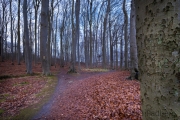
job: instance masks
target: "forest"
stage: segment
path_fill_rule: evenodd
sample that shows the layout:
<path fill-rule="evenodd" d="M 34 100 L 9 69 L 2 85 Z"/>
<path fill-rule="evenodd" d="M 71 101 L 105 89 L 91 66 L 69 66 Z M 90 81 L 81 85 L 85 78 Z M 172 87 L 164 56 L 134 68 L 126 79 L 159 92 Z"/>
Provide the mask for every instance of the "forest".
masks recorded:
<path fill-rule="evenodd" d="M 86 0 L 82 1 L 78 0 L 0 0 L 0 119 L 60 119 L 64 120 L 68 119 L 73 120 L 90 119 L 94 120 L 98 119 L 102 120 L 106 119 L 125 120 L 161 120 L 180 119 L 180 19 L 180 0 L 149 0 L 145 1 L 139 0 Z"/>

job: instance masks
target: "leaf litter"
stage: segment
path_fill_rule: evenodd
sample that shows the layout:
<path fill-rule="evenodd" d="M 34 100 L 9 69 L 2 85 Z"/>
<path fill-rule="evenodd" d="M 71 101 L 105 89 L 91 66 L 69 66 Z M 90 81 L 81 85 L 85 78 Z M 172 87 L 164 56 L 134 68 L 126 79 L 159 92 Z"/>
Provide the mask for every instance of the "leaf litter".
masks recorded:
<path fill-rule="evenodd" d="M 53 105 L 51 109 L 51 113 L 47 116 L 42 117 L 41 119 L 55 119 L 68 120 L 66 119 L 75 120 L 86 120 L 84 119 L 98 120 L 142 120 L 142 115 L 140 105 L 141 105 L 140 96 L 140 85 L 139 81 L 134 80 L 130 81 L 125 79 L 129 75 L 129 71 L 120 71 L 116 72 L 108 72 L 107 74 L 97 75 L 78 81 L 72 83 L 67 87 L 69 88 L 62 92 L 64 93 L 59 95 L 56 101 Z"/>

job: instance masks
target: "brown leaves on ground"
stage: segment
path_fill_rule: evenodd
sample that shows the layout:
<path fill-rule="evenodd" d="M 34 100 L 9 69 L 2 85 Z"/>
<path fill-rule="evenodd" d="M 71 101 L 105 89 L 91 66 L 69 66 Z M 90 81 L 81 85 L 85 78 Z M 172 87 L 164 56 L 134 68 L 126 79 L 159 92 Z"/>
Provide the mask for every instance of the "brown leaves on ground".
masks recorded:
<path fill-rule="evenodd" d="M 77 120 L 91 119 L 100 120 L 100 119 L 107 120 L 113 119 L 114 120 L 142 120 L 141 116 L 142 114 L 140 108 L 140 86 L 138 81 L 134 81 L 125 80 L 125 79 L 129 74 L 128 72 L 124 71 L 121 71 L 117 72 L 110 72 L 106 74 L 96 75 L 92 77 L 82 80 L 71 83 L 69 84 L 71 84 L 67 90 L 63 92 L 63 94 L 58 97 L 57 101 L 52 108 L 51 115 L 45 118 L 50 119 L 59 119 L 64 120 L 68 119 Z"/>
<path fill-rule="evenodd" d="M 47 82 L 46 77 L 41 76 L 42 71 L 41 64 L 32 64 L 32 70 L 34 74 L 35 72 L 34 76 L 32 76 L 26 75 L 26 67 L 24 62 L 21 62 L 21 65 L 18 65 L 16 61 L 13 65 L 12 65 L 11 61 L 7 61 L 5 62 L 0 62 L 0 119 L 2 118 L 6 118 L 12 116 L 17 115 L 21 109 L 25 108 L 40 101 L 43 97 L 44 96 L 38 97 L 37 95 L 41 90 L 47 86 Z M 59 67 L 57 67 L 51 66 L 51 71 L 53 74 L 58 72 L 59 71 Z"/>
<path fill-rule="evenodd" d="M 0 108 L 4 111 L 1 115 L 1 117 L 3 117 L 12 116 L 16 114 L 22 109 L 37 102 L 38 102 L 39 99 L 37 99 L 36 95 L 44 86 L 46 82 L 42 80 L 38 77 L 33 76 L 29 77 L 30 76 L 26 77 L 7 79 L 3 81 L 0 82 Z"/>

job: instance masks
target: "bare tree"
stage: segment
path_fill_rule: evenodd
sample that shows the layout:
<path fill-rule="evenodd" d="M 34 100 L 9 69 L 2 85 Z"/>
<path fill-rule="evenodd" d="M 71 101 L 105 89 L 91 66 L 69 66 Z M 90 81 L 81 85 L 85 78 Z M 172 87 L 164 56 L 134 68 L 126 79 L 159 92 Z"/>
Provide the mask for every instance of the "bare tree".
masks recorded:
<path fill-rule="evenodd" d="M 21 0 L 18 0 L 18 32 L 17 30 L 18 37 L 18 41 L 17 45 L 18 43 L 17 48 L 17 60 L 19 66 L 20 64 L 20 59 L 21 55 L 20 48 L 20 4 Z"/>
<path fill-rule="evenodd" d="M 35 41 L 34 39 L 35 45 L 35 65 L 37 62 L 37 21 L 38 15 L 38 11 L 40 4 L 41 0 L 33 0 L 33 2 L 35 13 L 35 29 L 34 27 L 35 33 Z"/>
<path fill-rule="evenodd" d="M 136 73 L 138 69 L 138 61 L 137 52 L 136 37 L 136 26 L 135 19 L 136 21 L 135 9 L 134 0 L 132 0 L 131 3 L 131 8 L 130 23 L 130 48 L 131 64 L 131 79 L 134 79 L 135 78 L 137 73 Z"/>
<path fill-rule="evenodd" d="M 124 38 L 125 44 L 124 51 L 125 65 L 125 69 L 129 68 L 128 67 L 128 16 L 126 8 L 126 0 L 123 1 L 123 6 L 124 20 Z"/>
<path fill-rule="evenodd" d="M 106 36 L 107 22 L 110 11 L 110 0 L 108 0 L 108 2 L 105 15 L 103 25 L 103 40 L 102 38 L 103 42 L 102 40 L 103 46 L 102 53 L 103 53 L 102 57 L 103 55 L 103 64 L 102 65 L 105 69 L 106 67 L 106 54 L 107 56 L 106 51 Z"/>
<path fill-rule="evenodd" d="M 79 26 L 80 22 L 79 21 L 80 7 L 80 0 L 76 0 L 75 10 L 76 22 L 76 38 L 75 38 L 78 43 L 78 48 L 77 46 L 78 52 L 78 56 L 79 70 L 80 68 L 80 61 L 79 56 L 80 58 L 79 53 L 79 32 L 80 32 L 79 28 L 80 30 Z"/>
<path fill-rule="evenodd" d="M 12 0 L 9 1 L 10 4 L 9 8 L 10 6 L 10 17 L 11 21 L 10 19 L 11 23 L 11 29 L 10 27 L 11 31 L 11 56 L 12 66 L 14 63 L 13 64 L 14 60 L 13 46 L 13 20 L 12 7 Z"/>
<path fill-rule="evenodd" d="M 49 0 L 44 0 L 42 1 L 41 16 L 41 24 L 40 39 L 40 51 L 42 63 L 42 68 L 44 76 L 45 75 L 49 75 L 50 73 L 50 67 L 49 63 L 48 54 L 47 55 L 48 51 L 47 47 L 48 43 L 48 37 L 47 39 L 48 35 L 47 37 L 48 33 L 48 20 L 49 4 Z"/>
<path fill-rule="evenodd" d="M 24 60 L 26 60 L 26 64 L 27 74 L 32 74 L 32 66 L 31 51 L 31 47 L 29 41 L 30 41 L 29 36 L 28 24 L 27 15 L 27 0 L 24 0 L 23 6 L 23 10 L 24 22 L 24 31 L 25 45 L 25 55 L 26 59 Z"/>

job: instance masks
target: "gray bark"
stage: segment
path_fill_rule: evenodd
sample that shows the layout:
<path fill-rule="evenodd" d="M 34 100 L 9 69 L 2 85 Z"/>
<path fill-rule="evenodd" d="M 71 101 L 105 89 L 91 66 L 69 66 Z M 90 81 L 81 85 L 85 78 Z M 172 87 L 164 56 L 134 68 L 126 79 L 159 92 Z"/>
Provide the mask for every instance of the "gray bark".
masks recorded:
<path fill-rule="evenodd" d="M 125 66 L 124 66 L 126 70 L 128 67 L 128 16 L 127 11 L 125 6 L 126 4 L 126 0 L 123 1 L 123 6 L 124 20 L 124 39 L 125 43 L 124 50 Z"/>
<path fill-rule="evenodd" d="M 41 16 L 41 24 L 40 39 L 40 51 L 42 63 L 42 68 L 44 76 L 45 75 L 49 75 L 50 73 L 50 68 L 48 56 L 48 47 L 47 49 L 48 43 L 48 25 L 47 27 L 48 23 L 48 19 L 49 5 L 49 0 L 44 0 L 42 1 Z"/>
<path fill-rule="evenodd" d="M 110 9 L 110 0 L 108 0 L 107 8 L 106 11 L 104 19 L 103 26 L 104 27 L 103 30 L 103 39 L 102 43 L 103 43 L 102 53 L 103 55 L 102 54 L 103 60 L 102 66 L 105 68 L 106 68 L 106 34 L 107 24 L 107 20 L 109 15 Z"/>
<path fill-rule="evenodd" d="M 141 85 L 141 101 L 142 105 L 141 107 L 143 114 L 143 120 L 180 120 L 180 88 L 179 90 L 180 82 L 180 23 L 180 0 L 164 0 L 158 1 L 146 0 L 148 1 L 140 0 L 135 0 L 136 14 L 136 23 L 138 52 L 140 77 Z"/>
<path fill-rule="evenodd" d="M 10 2 L 10 11 L 11 25 L 11 29 L 10 27 L 11 31 L 11 59 L 13 65 L 14 63 L 13 64 L 14 60 L 13 46 L 13 23 L 12 10 L 12 0 L 8 1 Z"/>
<path fill-rule="evenodd" d="M 17 45 L 18 43 L 17 48 L 17 60 L 19 66 L 20 64 L 20 59 L 21 55 L 20 48 L 20 4 L 21 0 L 18 0 L 18 41 Z"/>
<path fill-rule="evenodd" d="M 131 79 L 134 79 L 136 74 L 137 73 L 133 70 L 136 69 L 138 70 L 138 61 L 137 52 L 136 37 L 136 26 L 135 22 L 136 18 L 135 13 L 135 9 L 134 0 L 132 0 L 131 3 L 131 7 L 130 22 L 130 48 L 131 64 Z"/>
<path fill-rule="evenodd" d="M 75 37 L 75 33 L 74 20 L 74 0 L 72 2 L 72 10 L 71 17 L 72 31 L 72 44 L 71 57 L 72 55 L 71 60 L 71 66 L 69 71 L 67 72 L 72 73 L 76 73 L 75 65 L 76 61 L 76 45 L 77 41 Z"/>
<path fill-rule="evenodd" d="M 80 0 L 76 0 L 75 10 L 76 22 L 76 40 L 78 43 L 78 49 L 77 47 L 78 51 L 78 56 L 79 70 L 80 68 L 80 61 L 79 56 L 80 58 L 79 53 L 79 30 L 80 32 L 79 28 L 80 30 L 79 25 L 79 21 L 80 7 Z"/>
<path fill-rule="evenodd" d="M 35 13 L 35 29 L 34 27 L 35 33 L 35 41 L 34 39 L 35 45 L 35 65 L 37 62 L 37 20 L 38 14 L 37 16 L 40 3 L 40 0 L 33 0 L 34 7 Z"/>
<path fill-rule="evenodd" d="M 31 47 L 29 43 L 30 40 L 29 37 L 28 23 L 27 16 L 27 0 L 24 0 L 23 9 L 24 24 L 24 29 L 25 43 L 25 50 L 26 62 L 26 66 L 27 74 L 32 74 L 32 67 L 31 52 Z"/>

